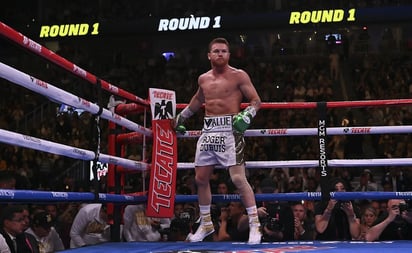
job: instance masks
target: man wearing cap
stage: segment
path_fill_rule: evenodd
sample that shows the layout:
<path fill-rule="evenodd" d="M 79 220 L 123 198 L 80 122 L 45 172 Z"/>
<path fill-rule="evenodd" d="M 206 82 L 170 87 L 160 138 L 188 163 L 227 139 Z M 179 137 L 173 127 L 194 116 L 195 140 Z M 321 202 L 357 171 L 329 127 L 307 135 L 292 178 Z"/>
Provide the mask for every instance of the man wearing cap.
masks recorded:
<path fill-rule="evenodd" d="M 39 244 L 40 253 L 49 253 L 64 250 L 65 248 L 61 239 L 59 235 L 53 226 L 53 220 L 51 215 L 44 211 L 35 214 L 32 221 L 31 225 L 26 231 L 26 233 L 32 234 L 36 239 Z"/>

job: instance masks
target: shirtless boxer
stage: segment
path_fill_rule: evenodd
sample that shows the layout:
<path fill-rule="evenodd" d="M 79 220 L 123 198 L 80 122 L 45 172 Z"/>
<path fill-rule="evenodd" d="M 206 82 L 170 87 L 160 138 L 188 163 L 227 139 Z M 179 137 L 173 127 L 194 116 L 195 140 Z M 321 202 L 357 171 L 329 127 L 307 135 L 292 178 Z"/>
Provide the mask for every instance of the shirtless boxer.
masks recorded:
<path fill-rule="evenodd" d="M 223 38 L 216 38 L 209 43 L 208 58 L 211 64 L 211 70 L 199 76 L 198 81 L 198 88 L 187 107 L 180 112 L 173 121 L 173 125 L 177 132 L 182 132 L 186 130 L 183 124 L 186 119 L 190 117 L 205 104 L 205 116 L 202 134 L 198 140 L 195 158 L 195 170 L 201 221 L 200 226 L 194 234 L 189 236 L 189 241 L 194 242 L 202 241 L 207 236 L 214 232 L 210 211 L 212 196 L 209 181 L 215 165 L 219 164 L 228 168 L 230 176 L 240 195 L 242 201 L 247 211 L 249 219 L 249 244 L 257 244 L 261 242 L 260 223 L 258 217 L 254 193 L 245 175 L 244 154 L 245 143 L 243 135 L 261 106 L 261 100 L 248 75 L 245 71 L 235 68 L 229 65 L 230 54 L 228 41 Z M 241 111 L 241 104 L 245 97 L 250 103 L 246 110 Z"/>

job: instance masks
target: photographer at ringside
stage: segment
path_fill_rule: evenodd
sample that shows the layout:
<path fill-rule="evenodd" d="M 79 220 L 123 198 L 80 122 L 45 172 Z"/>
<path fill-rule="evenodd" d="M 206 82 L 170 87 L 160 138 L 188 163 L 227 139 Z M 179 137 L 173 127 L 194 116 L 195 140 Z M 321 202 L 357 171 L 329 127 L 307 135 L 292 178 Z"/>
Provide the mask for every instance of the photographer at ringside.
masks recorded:
<path fill-rule="evenodd" d="M 262 242 L 268 242 L 289 241 L 294 240 L 294 216 L 292 210 L 287 202 L 269 201 L 271 202 L 262 202 L 262 206 L 258 208 L 259 217 L 262 225 Z"/>
<path fill-rule="evenodd" d="M 195 222 L 196 213 L 195 208 L 189 205 L 185 207 L 184 207 L 182 211 L 178 213 L 176 217 L 171 220 L 170 228 L 161 231 L 162 237 L 166 236 L 168 238 L 167 241 L 186 241 L 188 236 L 195 228 L 193 227 Z"/>
<path fill-rule="evenodd" d="M 316 203 L 315 208 L 315 226 L 317 234 L 316 236 L 316 240 L 352 240 L 359 237 L 360 233 L 360 228 L 359 211 L 356 205 L 350 201 L 339 201 L 334 199 L 330 199 L 327 201 L 321 201 Z M 330 181 L 329 186 L 330 186 L 329 191 L 341 192 L 345 192 L 346 190 L 345 182 L 339 178 L 335 178 Z"/>
<path fill-rule="evenodd" d="M 287 202 L 269 201 L 264 201 L 259 203 L 258 214 L 260 222 L 262 226 L 262 241 L 265 242 L 290 241 L 294 239 L 294 216 L 292 210 Z M 277 189 L 277 184 L 270 178 L 266 178 L 259 184 L 259 190 L 261 193 L 268 194 L 276 193 Z"/>
<path fill-rule="evenodd" d="M 370 229 L 366 232 L 365 239 L 368 241 L 373 241 L 380 240 L 384 241 L 389 240 L 412 240 L 412 210 L 406 201 L 402 199 L 390 199 L 387 203 L 387 211 L 378 217 Z"/>

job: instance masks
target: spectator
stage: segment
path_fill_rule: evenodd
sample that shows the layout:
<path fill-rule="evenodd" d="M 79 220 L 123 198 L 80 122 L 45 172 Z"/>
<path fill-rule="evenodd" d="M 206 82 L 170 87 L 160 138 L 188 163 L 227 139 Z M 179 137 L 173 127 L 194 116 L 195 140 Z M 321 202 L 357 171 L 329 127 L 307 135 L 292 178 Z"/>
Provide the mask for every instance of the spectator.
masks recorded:
<path fill-rule="evenodd" d="M 378 191 L 378 184 L 373 180 L 373 176 L 370 170 L 366 168 L 360 176 L 360 179 L 359 186 L 355 188 L 354 192 L 355 191 L 363 191 L 361 192 L 368 191 Z"/>
<path fill-rule="evenodd" d="M 24 232 L 24 230 L 26 223 L 23 212 L 23 207 L 15 205 L 10 205 L 3 209 L 0 221 L 1 225 L 0 233 L 4 238 L 10 250 L 10 252 L 14 253 L 18 252 L 25 253 L 39 253 L 39 249 L 38 244 L 36 240 L 33 235 Z"/>
<path fill-rule="evenodd" d="M 316 240 L 351 240 L 359 237 L 360 231 L 360 224 L 356 214 L 356 209 L 351 201 L 338 201 L 333 199 L 316 203 L 315 210 L 315 224 L 317 233 Z M 339 178 L 331 179 L 330 186 L 331 186 L 330 191 L 345 192 L 346 188 L 344 182 Z"/>
<path fill-rule="evenodd" d="M 275 192 L 286 192 L 288 185 L 289 179 L 288 168 L 276 168 L 272 169 L 269 176 L 275 181 L 276 188 Z"/>
<path fill-rule="evenodd" d="M 1 233 L 0 235 L 0 253 L 11 253 L 11 251 L 5 239 Z"/>
<path fill-rule="evenodd" d="M 297 240 L 314 240 L 315 238 L 315 226 L 313 220 L 310 219 L 307 215 L 308 212 L 302 203 L 296 203 L 292 205 L 292 209 L 294 217 L 294 239 Z"/>
<path fill-rule="evenodd" d="M 230 192 L 229 193 L 229 188 L 228 183 L 224 181 L 220 181 L 217 186 L 217 194 L 222 195 L 229 194 Z"/>
<path fill-rule="evenodd" d="M 227 208 L 221 208 L 220 217 L 219 216 L 220 222 L 218 232 L 215 241 L 236 241 L 245 242 L 248 240 L 249 228 L 248 217 L 245 208 L 241 202 L 230 202 Z"/>
<path fill-rule="evenodd" d="M 340 57 L 338 52 L 336 48 L 333 48 L 330 53 L 329 55 L 330 67 L 330 77 L 333 81 L 337 81 L 339 79 L 340 73 L 340 66 L 339 61 L 340 63 Z M 331 36 L 329 37 L 333 37 L 335 36 Z"/>
<path fill-rule="evenodd" d="M 183 212 L 184 208 L 184 204 L 182 203 L 175 203 L 174 208 L 174 214 L 172 218 L 172 219 L 179 218 L 181 213 Z"/>
<path fill-rule="evenodd" d="M 187 236 L 194 230 L 193 228 L 195 221 L 196 217 L 199 215 L 196 209 L 193 204 L 187 203 L 186 204 L 176 203 L 175 208 L 174 218 L 171 220 L 169 232 L 167 235 L 169 241 L 187 241 Z M 176 209 L 176 205 L 178 206 Z"/>
<path fill-rule="evenodd" d="M 30 216 L 30 212 L 28 207 L 26 206 L 21 206 L 21 207 L 23 210 L 23 215 L 24 223 L 23 221 L 24 225 L 24 231 L 28 228 L 30 227 L 30 223 L 31 221 Z"/>
<path fill-rule="evenodd" d="M 36 239 L 39 245 L 40 253 L 50 253 L 58 251 L 65 249 L 62 241 L 59 235 L 53 226 L 53 219 L 51 215 L 45 212 L 40 212 L 35 214 L 33 218 L 31 226 L 25 231 L 28 233 L 33 235 Z"/>
<path fill-rule="evenodd" d="M 354 177 L 351 169 L 346 167 L 342 168 L 335 168 L 337 173 L 335 177 L 340 178 L 345 186 L 345 191 L 353 191 L 353 188 L 351 182 L 352 182 Z"/>
<path fill-rule="evenodd" d="M 146 209 L 146 204 L 141 204 L 137 205 L 130 205 L 126 206 L 123 216 L 124 224 L 123 235 L 125 240 L 129 242 L 132 241 L 161 241 L 161 229 L 169 228 L 171 222 L 170 218 L 152 218 L 147 216 L 145 211 Z"/>
<path fill-rule="evenodd" d="M 229 187 L 228 183 L 220 180 L 217 186 L 217 194 L 222 195 L 226 195 L 231 193 L 231 191 L 229 191 Z M 213 203 L 211 208 L 216 211 L 216 210 L 220 213 L 221 208 L 225 208 L 229 205 L 228 204 L 227 202 L 215 202 L 217 203 Z M 212 219 L 214 218 L 212 214 Z M 219 217 L 214 217 L 217 218 Z"/>
<path fill-rule="evenodd" d="M 98 203 L 96 204 L 85 204 L 78 212 L 73 221 L 70 232 L 70 248 L 76 248 L 100 243 L 109 241 L 110 237 L 110 227 L 107 223 L 107 216 L 106 205 Z"/>
<path fill-rule="evenodd" d="M 70 248 L 70 233 L 71 227 L 78 211 L 79 209 L 79 205 L 75 203 L 68 203 L 68 204 L 64 206 L 64 211 L 60 214 L 57 217 L 55 224 L 56 231 L 58 232 L 63 242 L 64 246 L 66 249 Z"/>
<path fill-rule="evenodd" d="M 56 204 L 47 204 L 44 209 L 45 209 L 46 212 L 51 215 L 53 222 L 56 222 L 58 215 L 58 209 Z"/>
<path fill-rule="evenodd" d="M 0 188 L 3 189 L 15 189 L 16 183 L 16 179 L 14 173 L 13 173 L 9 171 L 0 171 Z"/>
<path fill-rule="evenodd" d="M 296 86 L 294 87 L 293 92 L 293 102 L 304 102 L 305 100 L 306 94 L 306 90 L 305 83 L 302 81 L 298 81 Z"/>
<path fill-rule="evenodd" d="M 366 238 L 365 239 L 366 234 L 370 228 L 374 223 L 377 218 L 377 213 L 378 213 L 376 209 L 370 205 L 370 206 L 365 207 L 362 212 L 361 219 L 361 230 L 360 237 L 357 239 L 361 240 L 365 240 Z"/>
<path fill-rule="evenodd" d="M 344 152 L 344 158 L 347 159 L 359 159 L 364 158 L 363 155 L 364 155 L 363 148 L 363 135 L 347 135 L 345 139 Z M 344 127 L 354 127 L 358 125 L 358 124 L 353 111 L 349 111 L 346 116 L 342 121 L 341 126 Z"/>
<path fill-rule="evenodd" d="M 314 176 L 308 176 L 307 179 L 307 185 L 306 183 L 307 188 L 304 190 L 308 192 L 313 192 L 320 191 L 320 187 L 317 180 Z"/>
<path fill-rule="evenodd" d="M 339 159 L 343 159 L 344 157 L 344 151 L 345 139 L 346 139 L 345 135 L 333 135 L 330 142 L 328 142 L 328 148 L 331 153 L 332 158 Z"/>
<path fill-rule="evenodd" d="M 187 241 L 189 236 L 190 236 L 192 231 L 194 231 L 198 228 L 199 224 L 199 212 L 194 203 L 185 203 L 181 212 L 176 216 L 172 220 L 170 226 L 170 232 L 168 236 L 169 241 L 173 241 L 173 238 L 178 238 L 174 241 Z M 178 234 L 173 234 L 173 231 L 176 231 L 177 229 L 181 229 Z M 213 216 L 212 219 L 216 220 Z M 213 236 L 208 236 L 211 237 Z"/>
<path fill-rule="evenodd" d="M 412 240 L 412 213 L 409 209 L 404 199 L 390 199 L 387 203 L 387 212 L 376 219 L 372 227 L 366 232 L 365 238 L 367 241 L 386 240 Z"/>
<path fill-rule="evenodd" d="M 404 175 L 400 167 L 390 167 L 389 171 L 383 176 L 381 183 L 382 183 L 382 187 L 385 188 L 390 191 L 400 192 L 402 191 L 406 191 L 410 190 L 410 184 L 407 179 Z M 390 187 L 389 189 L 387 188 Z"/>
<path fill-rule="evenodd" d="M 277 192 L 276 185 L 277 187 L 277 183 L 269 177 L 267 177 L 262 180 L 256 190 L 256 193 L 273 193 Z"/>
<path fill-rule="evenodd" d="M 175 241 L 173 242 L 180 241 L 186 241 L 187 239 L 187 235 L 190 234 L 191 230 L 191 222 L 189 218 L 182 215 L 180 217 L 172 219 L 168 236 L 168 241 Z"/>

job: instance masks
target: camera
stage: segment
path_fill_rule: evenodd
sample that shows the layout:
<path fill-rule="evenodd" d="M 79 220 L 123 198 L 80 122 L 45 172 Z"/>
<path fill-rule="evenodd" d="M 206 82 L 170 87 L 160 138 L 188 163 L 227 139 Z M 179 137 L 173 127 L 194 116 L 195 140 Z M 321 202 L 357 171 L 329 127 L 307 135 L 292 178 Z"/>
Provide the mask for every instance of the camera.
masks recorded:
<path fill-rule="evenodd" d="M 184 210 L 178 215 L 180 216 L 176 218 L 183 222 L 184 223 L 191 224 L 195 219 L 195 210 L 192 208 L 184 208 Z"/>
<path fill-rule="evenodd" d="M 182 235 L 186 236 L 191 230 L 193 221 L 195 217 L 194 216 L 195 214 L 193 209 L 191 208 L 185 208 L 179 215 L 179 216 L 172 220 L 170 225 L 170 229 L 164 230 L 165 231 L 160 231 L 161 234 L 165 233 L 169 239 L 173 241 L 178 240 L 178 235 Z"/>
<path fill-rule="evenodd" d="M 400 212 L 407 211 L 409 208 L 407 203 L 399 203 L 399 208 Z"/>
<path fill-rule="evenodd" d="M 335 208 L 343 208 L 346 204 L 350 203 L 350 201 L 338 201 L 335 206 Z"/>
<path fill-rule="evenodd" d="M 400 213 L 402 213 L 404 211 L 409 211 L 411 210 L 409 205 L 407 204 L 409 203 L 399 203 L 399 205 L 392 205 L 392 207 L 391 207 L 393 210 L 399 208 Z"/>
<path fill-rule="evenodd" d="M 264 220 L 263 222 L 264 224 L 269 230 L 274 231 L 283 231 L 284 229 L 283 223 L 281 223 L 279 218 L 280 216 L 280 212 L 281 208 L 280 204 L 276 203 L 277 204 L 271 204 L 267 206 L 267 208 L 268 216 Z"/>
<path fill-rule="evenodd" d="M 266 226 L 269 230 L 274 231 L 282 231 L 284 230 L 284 226 L 283 225 L 279 220 L 278 218 L 268 218 L 267 223 L 266 221 Z"/>
<path fill-rule="evenodd" d="M 189 221 L 191 220 L 191 216 L 189 212 L 185 211 L 187 212 L 184 212 L 180 213 L 179 218 L 179 219 L 184 220 L 189 220 Z"/>

